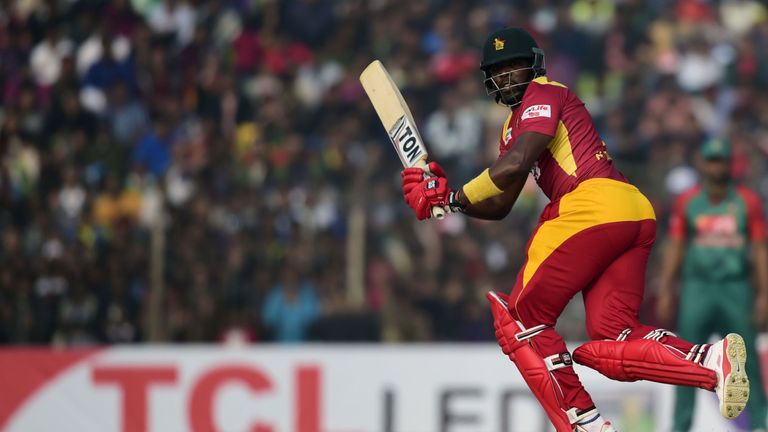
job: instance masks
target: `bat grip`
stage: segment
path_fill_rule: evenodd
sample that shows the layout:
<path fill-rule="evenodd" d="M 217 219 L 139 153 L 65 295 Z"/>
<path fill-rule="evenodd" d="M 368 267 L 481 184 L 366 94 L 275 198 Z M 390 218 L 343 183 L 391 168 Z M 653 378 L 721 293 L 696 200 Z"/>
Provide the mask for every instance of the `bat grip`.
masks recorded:
<path fill-rule="evenodd" d="M 433 218 L 440 220 L 444 219 L 446 215 L 445 209 L 435 206 L 431 208 L 431 214 Z M 424 159 L 420 159 L 415 165 L 416 167 L 420 168 L 425 172 L 425 177 L 432 177 L 431 173 L 427 164 Z"/>

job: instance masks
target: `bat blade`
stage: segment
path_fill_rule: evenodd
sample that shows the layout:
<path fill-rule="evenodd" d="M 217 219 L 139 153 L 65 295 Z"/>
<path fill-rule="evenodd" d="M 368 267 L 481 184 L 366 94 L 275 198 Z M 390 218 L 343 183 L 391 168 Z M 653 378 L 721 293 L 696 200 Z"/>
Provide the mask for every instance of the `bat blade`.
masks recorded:
<path fill-rule="evenodd" d="M 373 60 L 360 75 L 360 81 L 363 87 L 389 136 L 398 156 L 405 167 L 418 167 L 425 171 L 426 176 L 429 172 L 426 161 L 429 154 L 416 126 L 412 114 L 399 89 L 382 63 L 378 60 Z M 442 220 L 445 216 L 445 210 L 438 207 L 432 207 L 432 216 Z"/>
<path fill-rule="evenodd" d="M 403 165 L 407 167 L 413 167 L 426 160 L 428 153 L 421 137 L 409 108 L 400 91 L 383 65 L 379 60 L 375 60 L 360 74 L 360 80 L 385 129 L 388 133 L 395 149 Z"/>

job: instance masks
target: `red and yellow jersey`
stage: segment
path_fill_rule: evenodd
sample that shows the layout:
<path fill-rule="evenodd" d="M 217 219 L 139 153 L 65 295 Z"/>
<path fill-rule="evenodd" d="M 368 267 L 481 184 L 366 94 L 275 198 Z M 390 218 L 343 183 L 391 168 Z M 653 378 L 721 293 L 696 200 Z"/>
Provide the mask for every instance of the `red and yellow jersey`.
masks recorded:
<path fill-rule="evenodd" d="M 595 129 L 591 116 L 580 99 L 564 85 L 542 76 L 535 79 L 528 85 L 521 104 L 512 111 L 505 122 L 500 141 L 500 158 L 508 151 L 520 135 L 526 132 L 536 132 L 552 137 L 548 150 L 540 156 L 533 169 L 533 174 L 537 182 L 546 195 L 553 201 L 573 190 L 583 181 L 593 178 L 608 178 L 627 182 L 626 178 L 614 167 L 603 142 Z"/>

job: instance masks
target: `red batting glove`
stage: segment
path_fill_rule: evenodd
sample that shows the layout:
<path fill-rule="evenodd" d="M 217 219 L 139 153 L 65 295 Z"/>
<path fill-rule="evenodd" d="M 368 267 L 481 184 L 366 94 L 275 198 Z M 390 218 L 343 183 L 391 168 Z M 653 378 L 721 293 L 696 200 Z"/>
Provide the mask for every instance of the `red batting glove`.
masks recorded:
<path fill-rule="evenodd" d="M 406 197 L 411 190 L 424 180 L 425 171 L 421 168 L 413 167 L 411 168 L 407 168 L 401 171 L 402 181 L 402 185 L 404 197 Z M 435 162 L 430 162 L 428 165 L 429 171 L 433 176 L 445 178 L 446 174 L 443 168 Z"/>
<path fill-rule="evenodd" d="M 431 207 L 444 207 L 448 205 L 448 197 L 451 192 L 450 188 L 447 184 L 447 179 L 443 177 L 430 177 L 411 187 L 405 194 L 405 198 L 407 203 L 415 212 L 418 219 L 421 220 L 428 219 L 431 215 Z"/>

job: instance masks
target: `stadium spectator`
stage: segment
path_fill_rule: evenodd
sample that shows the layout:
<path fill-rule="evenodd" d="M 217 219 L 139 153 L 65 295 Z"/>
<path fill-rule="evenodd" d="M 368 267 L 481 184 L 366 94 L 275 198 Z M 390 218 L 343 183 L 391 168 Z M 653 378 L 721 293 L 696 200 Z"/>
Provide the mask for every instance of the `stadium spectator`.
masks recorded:
<path fill-rule="evenodd" d="M 733 139 L 736 176 L 763 196 L 768 195 L 768 19 L 765 6 L 755 0 L 686 1 L 519 1 L 486 0 L 414 2 L 404 0 L 196 1 L 172 0 L 76 0 L 64 2 L 12 2 L 0 18 L 0 343 L 111 343 L 147 341 L 152 239 L 162 220 L 165 294 L 160 319 L 162 338 L 173 341 L 268 340 L 319 338 L 325 340 L 482 340 L 482 323 L 491 317 L 476 293 L 512 281 L 541 199 L 528 188 L 506 221 L 494 227 L 455 216 L 438 223 L 413 224 L 397 191 L 399 163 L 358 81 L 359 72 L 375 57 L 383 60 L 402 89 L 436 159 L 472 172 L 494 159 L 504 110 L 490 103 L 477 83 L 477 51 L 486 33 L 501 26 L 520 25 L 531 28 L 547 53 L 548 75 L 574 89 L 588 106 L 616 164 L 654 202 L 660 221 L 669 215 L 668 197 L 693 181 L 691 165 L 699 142 L 705 134 L 720 133 Z M 281 264 L 298 258 L 305 285 L 311 287 L 311 311 L 289 326 L 265 311 L 289 307 L 269 290 L 282 284 Z M 362 209 L 364 217 L 362 304 L 348 294 L 347 261 L 352 209 Z M 566 337 L 585 338 L 584 329 L 570 325 L 565 315 Z M 340 331 L 357 322 L 361 332 Z"/>
<path fill-rule="evenodd" d="M 301 281 L 296 269 L 286 266 L 282 272 L 281 281 L 273 287 L 265 299 L 262 314 L 265 326 L 274 333 L 275 340 L 282 342 L 300 342 L 306 339 L 307 329 L 318 315 L 320 305 L 313 285 L 307 281 Z"/>
<path fill-rule="evenodd" d="M 115 52 L 116 48 L 112 36 L 104 33 L 101 38 L 100 55 L 95 55 L 96 59 L 87 69 L 83 77 L 81 97 L 84 105 L 94 112 L 101 113 L 106 110 L 106 92 L 117 82 L 123 82 L 133 95 L 138 92 L 138 86 L 135 67 L 131 59 L 126 56 L 118 56 Z"/>

